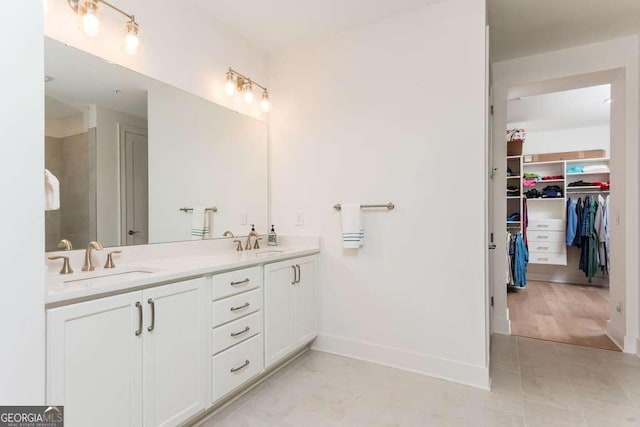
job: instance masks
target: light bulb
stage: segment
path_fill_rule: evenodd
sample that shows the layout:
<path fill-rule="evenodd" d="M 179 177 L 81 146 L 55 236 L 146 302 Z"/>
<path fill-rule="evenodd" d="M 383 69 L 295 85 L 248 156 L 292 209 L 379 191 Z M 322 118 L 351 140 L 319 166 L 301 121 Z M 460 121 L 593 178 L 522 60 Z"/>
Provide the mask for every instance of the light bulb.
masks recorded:
<path fill-rule="evenodd" d="M 252 104 L 254 99 L 253 91 L 253 87 L 251 83 L 247 83 L 245 86 L 244 93 L 244 98 L 246 103 L 248 104 Z"/>
<path fill-rule="evenodd" d="M 225 86 L 226 93 L 228 96 L 232 96 L 235 92 L 236 86 L 235 80 L 231 72 L 227 72 L 227 80 Z"/>
<path fill-rule="evenodd" d="M 83 25 L 83 29 L 86 34 L 91 37 L 96 37 L 99 32 L 100 23 L 99 19 L 97 15 L 98 8 L 97 3 L 93 0 L 89 0 L 85 2 L 86 11 L 82 19 Z"/>
<path fill-rule="evenodd" d="M 268 90 L 264 90 L 262 95 L 261 106 L 262 110 L 266 113 L 269 112 L 270 106 Z"/>
<path fill-rule="evenodd" d="M 138 35 L 138 25 L 133 21 L 127 23 L 127 33 L 125 37 L 125 51 L 129 54 L 133 55 L 137 53 L 140 42 Z"/>
<path fill-rule="evenodd" d="M 43 7 L 44 15 L 47 15 L 51 9 L 51 5 L 50 1 L 52 0 L 43 0 Z"/>

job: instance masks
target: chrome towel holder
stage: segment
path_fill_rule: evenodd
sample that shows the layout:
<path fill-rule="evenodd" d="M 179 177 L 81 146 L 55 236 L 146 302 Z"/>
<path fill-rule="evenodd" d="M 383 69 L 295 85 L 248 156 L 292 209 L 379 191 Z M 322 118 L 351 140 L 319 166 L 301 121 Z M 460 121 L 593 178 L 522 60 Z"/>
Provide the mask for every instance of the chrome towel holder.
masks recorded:
<path fill-rule="evenodd" d="M 392 202 L 388 202 L 390 203 L 382 204 L 370 204 L 360 205 L 361 210 L 362 209 L 367 208 L 385 208 L 389 210 L 393 210 L 395 208 L 395 204 Z M 340 211 L 342 208 L 341 204 L 337 204 L 333 206 L 334 209 Z"/>
<path fill-rule="evenodd" d="M 183 212 L 192 212 L 194 208 L 190 208 L 185 207 L 178 209 Z M 205 211 L 210 212 L 214 212 L 214 213 L 218 211 L 217 207 L 213 207 L 209 208 L 206 208 Z"/>

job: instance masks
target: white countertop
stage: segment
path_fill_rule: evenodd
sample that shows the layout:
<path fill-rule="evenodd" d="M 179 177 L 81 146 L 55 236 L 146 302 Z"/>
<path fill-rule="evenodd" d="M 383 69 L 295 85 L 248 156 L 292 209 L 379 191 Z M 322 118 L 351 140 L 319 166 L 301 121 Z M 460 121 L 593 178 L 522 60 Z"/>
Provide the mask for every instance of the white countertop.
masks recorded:
<path fill-rule="evenodd" d="M 189 278 L 198 277 L 251 266 L 267 264 L 293 258 L 311 255 L 319 253 L 319 246 L 272 247 L 239 252 L 233 251 L 226 251 L 142 260 L 130 263 L 118 263 L 115 269 L 105 269 L 98 265 L 93 272 L 76 271 L 72 274 L 64 275 L 53 273 L 47 274 L 46 285 L 45 306 L 49 308 L 112 295 L 129 292 Z"/>

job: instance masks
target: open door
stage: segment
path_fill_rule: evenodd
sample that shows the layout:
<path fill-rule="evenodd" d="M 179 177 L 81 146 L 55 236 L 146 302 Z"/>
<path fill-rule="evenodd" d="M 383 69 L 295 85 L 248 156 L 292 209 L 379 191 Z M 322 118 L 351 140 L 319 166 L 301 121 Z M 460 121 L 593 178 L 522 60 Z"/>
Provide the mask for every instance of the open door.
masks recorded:
<path fill-rule="evenodd" d="M 121 181 L 120 185 L 121 191 L 121 245 L 127 245 L 148 244 L 148 142 L 147 131 L 127 125 L 120 125 L 120 173 Z"/>

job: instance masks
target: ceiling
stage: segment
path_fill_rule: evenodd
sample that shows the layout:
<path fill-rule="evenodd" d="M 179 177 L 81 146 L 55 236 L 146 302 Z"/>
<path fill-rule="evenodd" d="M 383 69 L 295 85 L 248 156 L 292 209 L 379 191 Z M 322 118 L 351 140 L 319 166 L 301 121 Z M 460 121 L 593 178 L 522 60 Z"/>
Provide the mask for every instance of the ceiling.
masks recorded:
<path fill-rule="evenodd" d="M 157 83 L 153 80 L 125 68 L 107 62 L 101 59 L 51 39 L 45 38 L 45 75 L 54 78 L 45 84 L 45 113 L 47 117 L 61 118 L 76 114 L 80 111 L 86 111 L 87 105 L 97 105 L 142 118 L 147 118 L 147 92 L 150 86 Z"/>
<path fill-rule="evenodd" d="M 499 61 L 611 39 L 640 32 L 640 0 L 487 0 L 490 34 L 492 61 Z"/>
<path fill-rule="evenodd" d="M 522 127 L 528 132 L 544 131 L 610 124 L 610 104 L 605 102 L 610 96 L 610 85 L 602 85 L 566 91 L 515 99 L 508 102 L 508 118 L 509 128 L 516 127 Z"/>
<path fill-rule="evenodd" d="M 398 13 L 415 10 L 443 0 L 268 0 L 245 0 L 241 2 L 234 0 L 191 0 L 204 8 L 216 19 L 243 36 L 256 47 L 271 52 L 307 42 L 316 41 L 328 36 L 377 21 Z"/>

